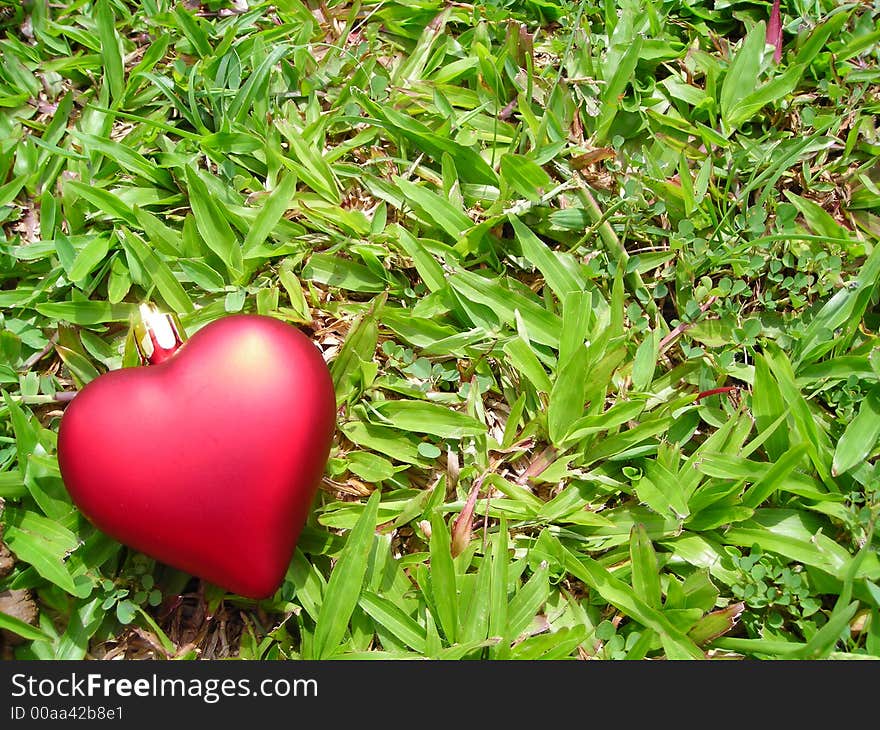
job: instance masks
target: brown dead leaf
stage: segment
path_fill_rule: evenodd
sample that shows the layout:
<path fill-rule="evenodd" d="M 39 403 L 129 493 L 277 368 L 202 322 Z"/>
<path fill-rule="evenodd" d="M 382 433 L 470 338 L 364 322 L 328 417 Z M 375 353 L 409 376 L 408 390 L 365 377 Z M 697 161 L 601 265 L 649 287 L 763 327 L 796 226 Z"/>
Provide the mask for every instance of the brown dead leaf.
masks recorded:
<path fill-rule="evenodd" d="M 0 578 L 3 578 L 11 572 L 14 566 L 14 556 L 2 540 L 2 535 L 0 535 Z"/>
<path fill-rule="evenodd" d="M 613 149 L 609 147 L 602 147 L 587 152 L 581 155 L 571 158 L 571 164 L 574 169 L 579 170 L 583 170 L 597 163 L 607 159 L 612 159 L 616 156 Z"/>
<path fill-rule="evenodd" d="M 29 590 L 23 589 L 0 591 L 0 613 L 16 618 L 30 625 L 37 625 L 38 609 Z M 10 631 L 0 630 L 0 658 L 6 659 L 11 658 L 11 648 L 22 643 L 25 639 Z"/>

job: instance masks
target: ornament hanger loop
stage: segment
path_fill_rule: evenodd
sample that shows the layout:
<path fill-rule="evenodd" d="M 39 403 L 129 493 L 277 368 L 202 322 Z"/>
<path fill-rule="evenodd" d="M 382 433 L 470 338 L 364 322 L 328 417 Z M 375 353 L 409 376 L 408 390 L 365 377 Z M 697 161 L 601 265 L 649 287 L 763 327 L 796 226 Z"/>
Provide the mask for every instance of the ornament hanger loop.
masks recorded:
<path fill-rule="evenodd" d="M 141 322 L 135 327 L 135 341 L 143 363 L 156 365 L 170 358 L 183 343 L 178 323 L 172 314 L 160 312 L 154 305 L 144 303 L 139 306 Z"/>

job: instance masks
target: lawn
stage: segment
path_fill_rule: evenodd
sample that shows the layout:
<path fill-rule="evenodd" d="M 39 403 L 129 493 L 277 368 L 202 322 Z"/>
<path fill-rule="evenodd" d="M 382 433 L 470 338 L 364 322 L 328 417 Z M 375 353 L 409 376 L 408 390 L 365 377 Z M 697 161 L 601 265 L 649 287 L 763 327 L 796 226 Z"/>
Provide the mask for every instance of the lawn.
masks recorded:
<path fill-rule="evenodd" d="M 185 2 L 100 0 L 59 3 L 0 1 L 0 651 L 5 658 L 390 658 L 501 659 L 880 658 L 880 566 L 874 529 L 880 506 L 880 309 L 880 130 L 880 9 L 865 2 L 783 0 L 780 7 L 752 0 L 566 0 Z M 55 451 L 64 396 L 105 372 L 139 363 L 132 332 L 140 302 L 175 313 L 187 334 L 229 313 L 254 312 L 290 321 L 313 339 L 330 365 L 337 396 L 338 427 L 323 483 L 282 587 L 262 602 L 234 596 L 121 545 L 96 530 L 71 503 L 60 477 Z"/>

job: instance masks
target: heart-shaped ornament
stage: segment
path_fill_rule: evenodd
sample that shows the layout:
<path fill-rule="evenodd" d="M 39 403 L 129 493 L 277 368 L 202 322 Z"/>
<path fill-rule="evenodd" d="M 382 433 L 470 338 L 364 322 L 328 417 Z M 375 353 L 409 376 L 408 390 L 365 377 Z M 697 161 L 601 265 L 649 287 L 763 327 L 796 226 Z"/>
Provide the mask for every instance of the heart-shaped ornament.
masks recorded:
<path fill-rule="evenodd" d="M 76 505 L 100 529 L 117 540 L 152 557 L 246 597 L 263 598 L 272 594 L 282 581 L 326 464 L 335 427 L 335 397 L 331 376 L 316 346 L 295 327 L 273 318 L 255 315 L 234 315 L 214 321 L 200 329 L 171 356 L 156 365 L 111 371 L 88 383 L 67 407 L 59 427 L 58 456 L 62 478 Z"/>

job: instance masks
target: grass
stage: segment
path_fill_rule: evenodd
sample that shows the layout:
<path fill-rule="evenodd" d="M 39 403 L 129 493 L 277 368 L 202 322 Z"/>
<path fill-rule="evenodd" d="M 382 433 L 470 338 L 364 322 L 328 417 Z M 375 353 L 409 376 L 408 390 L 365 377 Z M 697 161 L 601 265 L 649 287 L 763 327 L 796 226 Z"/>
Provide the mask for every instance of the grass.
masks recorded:
<path fill-rule="evenodd" d="M 165 0 L 14 4 L 0 1 L 0 490 L 5 555 L 0 584 L 33 614 L 0 613 L 6 655 L 24 658 L 142 657 L 548 659 L 728 658 L 880 658 L 880 571 L 876 535 L 880 421 L 880 247 L 878 10 L 861 2 L 783 0 L 781 60 L 765 41 L 772 8 L 767 2 L 498 0 L 444 4 L 440 0 L 177 4 Z M 229 312 L 260 312 L 297 324 L 324 350 L 337 388 L 339 425 L 324 484 L 282 588 L 260 603 L 224 593 L 103 537 L 69 503 L 54 457 L 61 408 L 52 396 L 137 360 L 129 334 L 132 314 L 145 299 L 176 313 L 188 333 Z"/>

